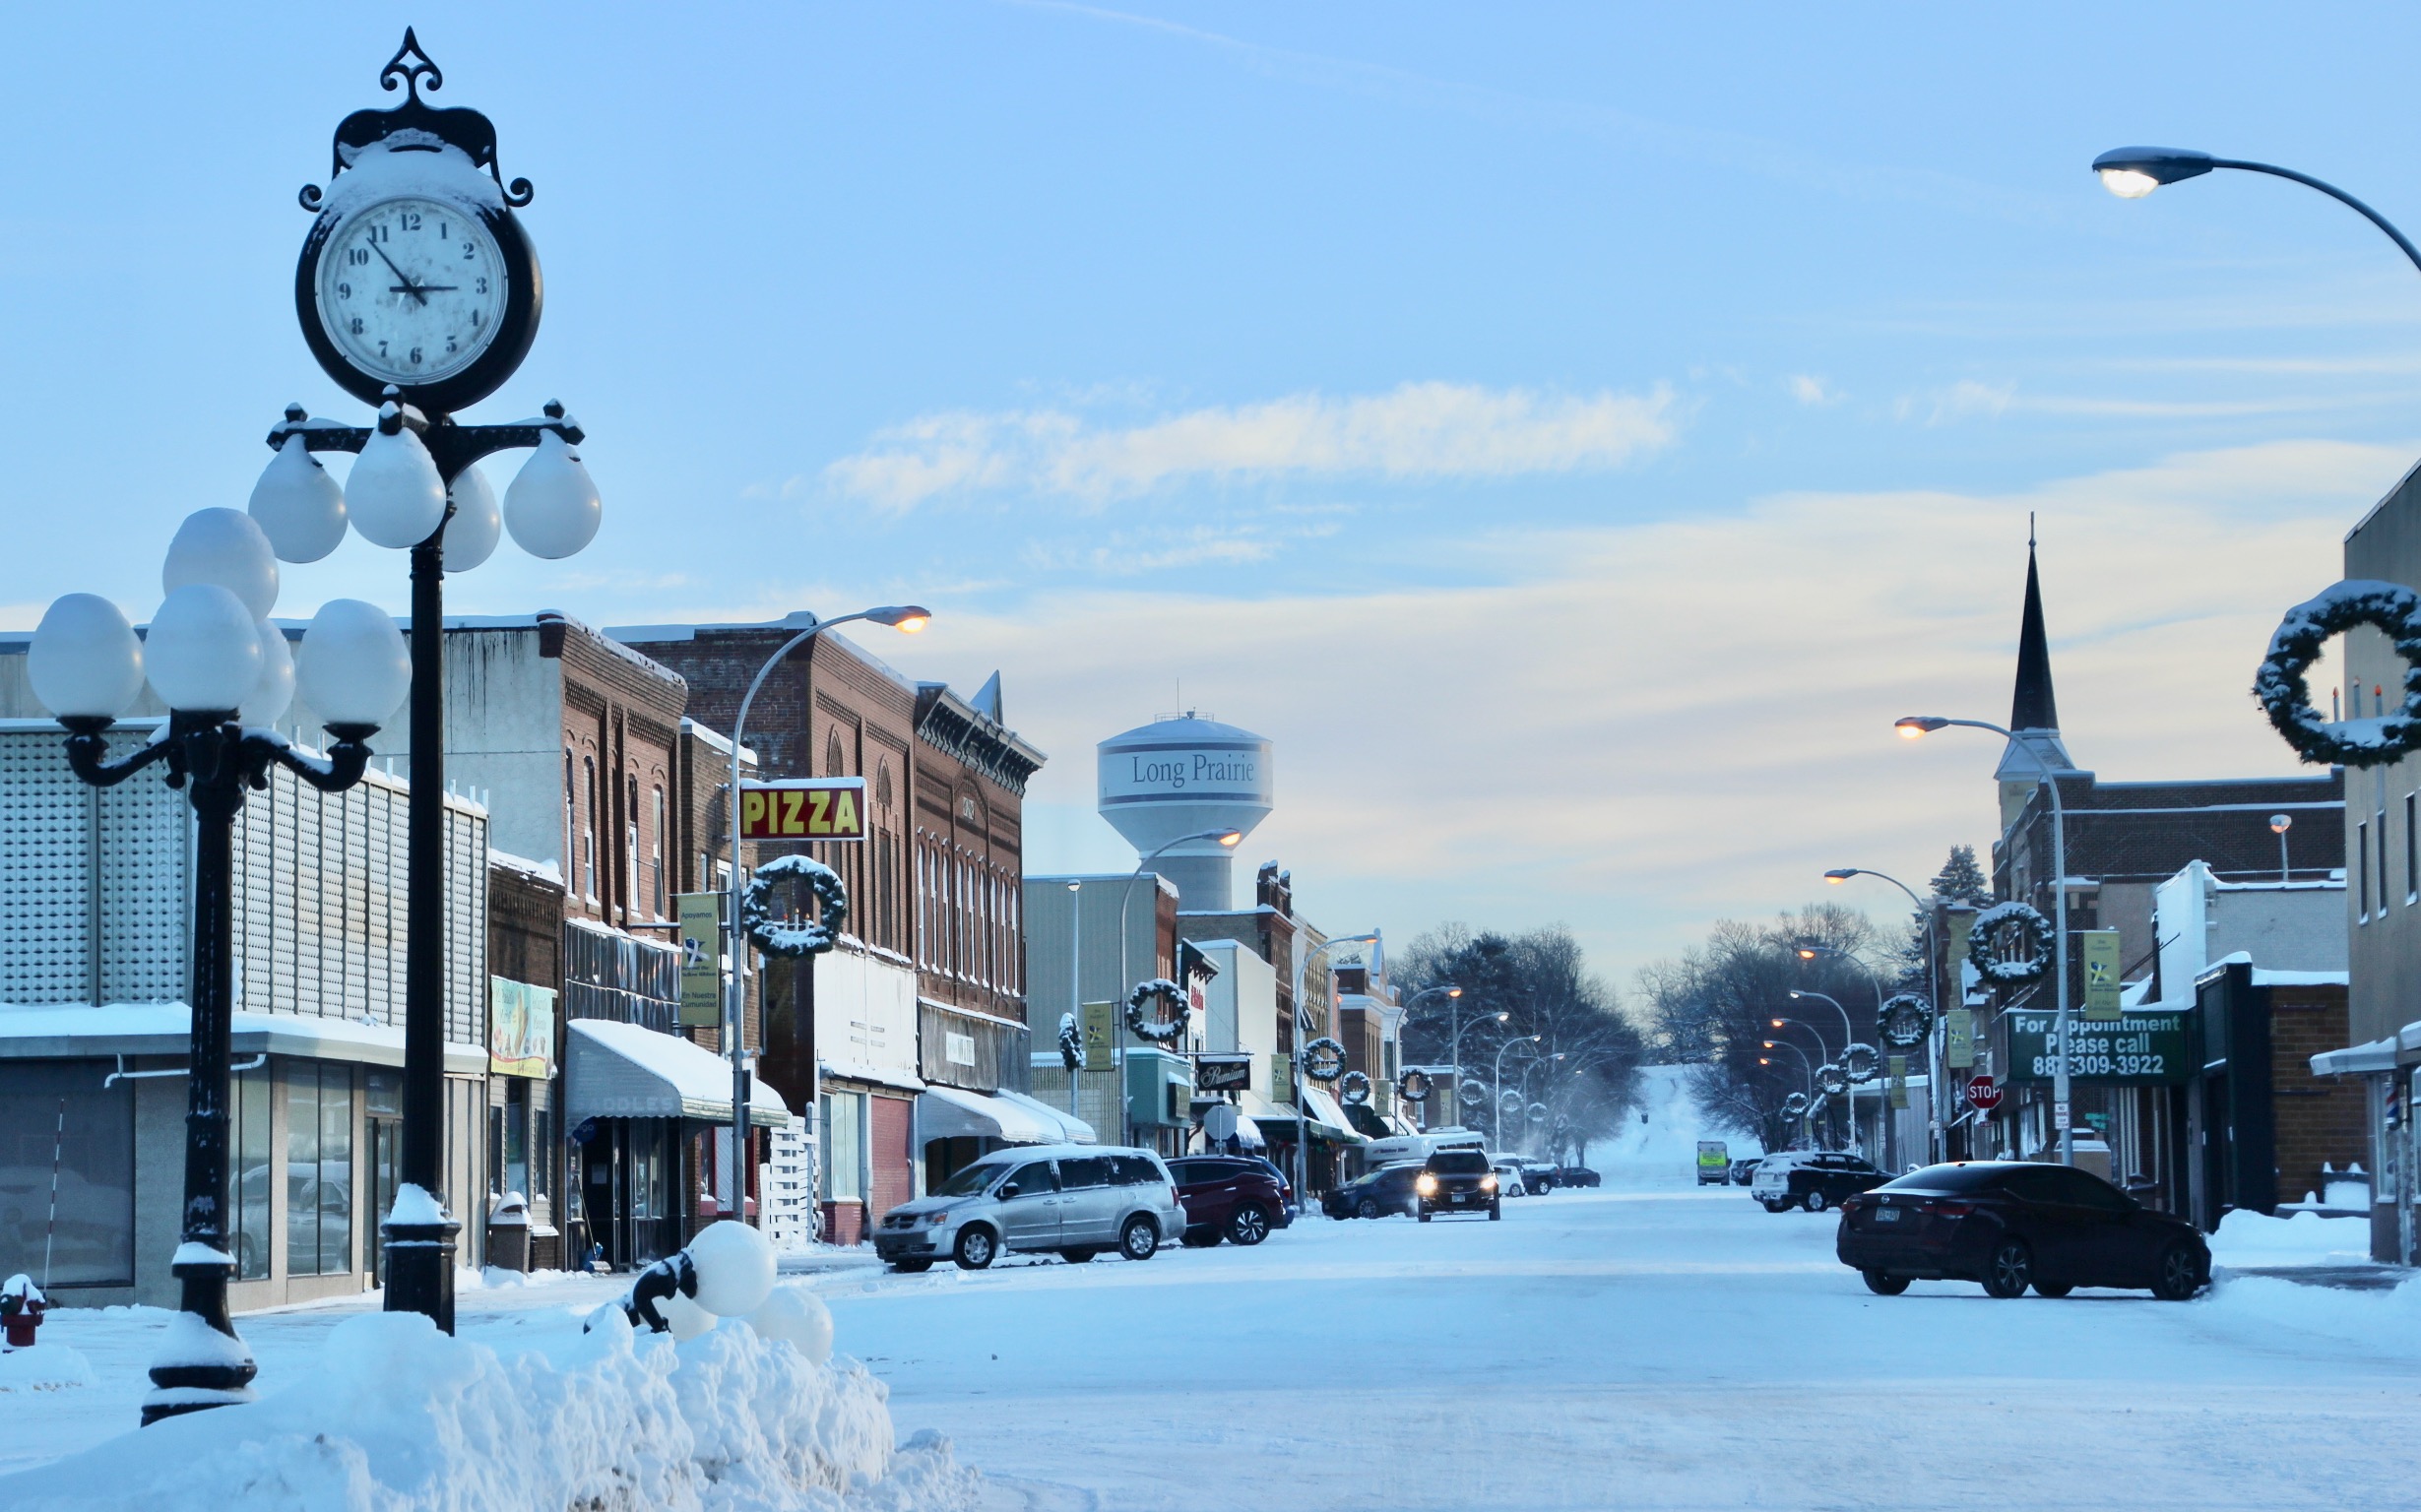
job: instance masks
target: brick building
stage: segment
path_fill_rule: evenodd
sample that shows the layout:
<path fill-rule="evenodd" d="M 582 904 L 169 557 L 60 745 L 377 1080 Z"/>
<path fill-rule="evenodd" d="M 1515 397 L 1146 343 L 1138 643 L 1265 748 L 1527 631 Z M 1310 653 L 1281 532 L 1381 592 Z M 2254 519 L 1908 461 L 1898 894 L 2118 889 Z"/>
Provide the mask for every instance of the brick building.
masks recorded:
<path fill-rule="evenodd" d="M 851 776 L 865 779 L 867 840 L 800 848 L 840 872 L 853 906 L 843 941 L 804 970 L 790 962 L 770 962 L 765 973 L 763 1076 L 795 1112 L 815 1117 L 824 1234 L 835 1242 L 857 1242 L 870 1216 L 916 1195 L 924 1153 L 916 1121 L 924 1040 L 973 1044 L 972 1080 L 1022 1089 L 1026 1039 L 1024 963 L 1017 930 L 1024 785 L 1044 759 L 999 722 L 996 678 L 981 710 L 937 683 L 915 683 L 837 634 L 811 638 L 765 677 L 750 708 L 744 739 L 767 777 Z M 632 627 L 614 632 L 686 679 L 691 716 L 727 731 L 760 667 L 812 619 L 798 615 L 775 624 Z"/>

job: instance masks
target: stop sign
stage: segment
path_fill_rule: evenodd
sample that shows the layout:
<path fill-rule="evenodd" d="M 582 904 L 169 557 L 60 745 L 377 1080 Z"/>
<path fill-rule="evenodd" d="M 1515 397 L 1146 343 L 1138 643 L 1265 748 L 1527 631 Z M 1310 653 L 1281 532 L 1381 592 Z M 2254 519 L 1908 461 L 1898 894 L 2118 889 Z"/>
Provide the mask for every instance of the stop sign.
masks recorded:
<path fill-rule="evenodd" d="M 1991 1076 L 1977 1075 L 1968 1082 L 1965 1089 L 1967 1100 L 1972 1105 L 1985 1112 L 1991 1112 L 2003 1099 L 2003 1092 Z"/>

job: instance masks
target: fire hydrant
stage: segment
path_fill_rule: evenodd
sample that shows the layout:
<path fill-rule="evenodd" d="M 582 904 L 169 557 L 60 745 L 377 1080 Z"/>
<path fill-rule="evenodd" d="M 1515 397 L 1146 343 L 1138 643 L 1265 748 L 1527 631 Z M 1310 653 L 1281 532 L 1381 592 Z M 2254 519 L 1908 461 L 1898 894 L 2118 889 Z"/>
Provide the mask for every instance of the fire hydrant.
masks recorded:
<path fill-rule="evenodd" d="M 30 1348 L 34 1345 L 36 1331 L 48 1306 L 46 1297 L 26 1274 L 17 1274 L 0 1285 L 0 1332 L 4 1332 L 5 1350 Z"/>

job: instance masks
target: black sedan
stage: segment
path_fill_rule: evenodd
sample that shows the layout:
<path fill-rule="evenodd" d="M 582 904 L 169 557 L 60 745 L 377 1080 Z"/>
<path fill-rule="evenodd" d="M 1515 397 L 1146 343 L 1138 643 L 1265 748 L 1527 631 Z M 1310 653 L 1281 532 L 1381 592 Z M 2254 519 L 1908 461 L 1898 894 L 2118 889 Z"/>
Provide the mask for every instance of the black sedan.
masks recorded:
<path fill-rule="evenodd" d="M 1554 1184 L 1561 1187 L 1584 1188 L 1595 1188 L 1601 1185 L 1600 1173 L 1584 1166 L 1574 1165 L 1558 1168 Z"/>
<path fill-rule="evenodd" d="M 1411 1215 L 1418 1211 L 1419 1199 L 1414 1186 L 1425 1168 L 1421 1163 L 1409 1162 L 1388 1166 L 1321 1195 L 1321 1207 L 1328 1217 L 1339 1219 L 1357 1218 L 1375 1219 L 1394 1214 Z"/>
<path fill-rule="evenodd" d="M 1915 1280 L 1973 1280 L 1994 1297 L 2013 1298 L 2031 1288 L 2044 1297 L 2063 1297 L 2079 1286 L 2149 1290 L 2161 1299 L 2188 1300 L 2209 1282 L 2210 1253 L 2201 1233 L 2180 1219 L 2149 1210 L 2110 1183 L 2088 1172 L 2057 1165 L 1994 1162 L 1926 1166 L 1843 1203 L 1835 1254 L 1880 1295 L 1898 1295 Z"/>

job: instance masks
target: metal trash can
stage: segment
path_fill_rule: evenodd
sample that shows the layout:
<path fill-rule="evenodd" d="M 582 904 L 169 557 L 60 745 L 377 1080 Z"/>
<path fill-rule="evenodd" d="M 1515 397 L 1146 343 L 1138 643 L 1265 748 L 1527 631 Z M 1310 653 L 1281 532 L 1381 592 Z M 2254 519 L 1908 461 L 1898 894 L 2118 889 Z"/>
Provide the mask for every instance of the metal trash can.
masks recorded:
<path fill-rule="evenodd" d="M 507 1193 L 492 1204 L 487 1220 L 486 1248 L 487 1264 L 500 1269 L 527 1272 L 530 1264 L 530 1223 L 526 1199 L 520 1193 Z"/>

